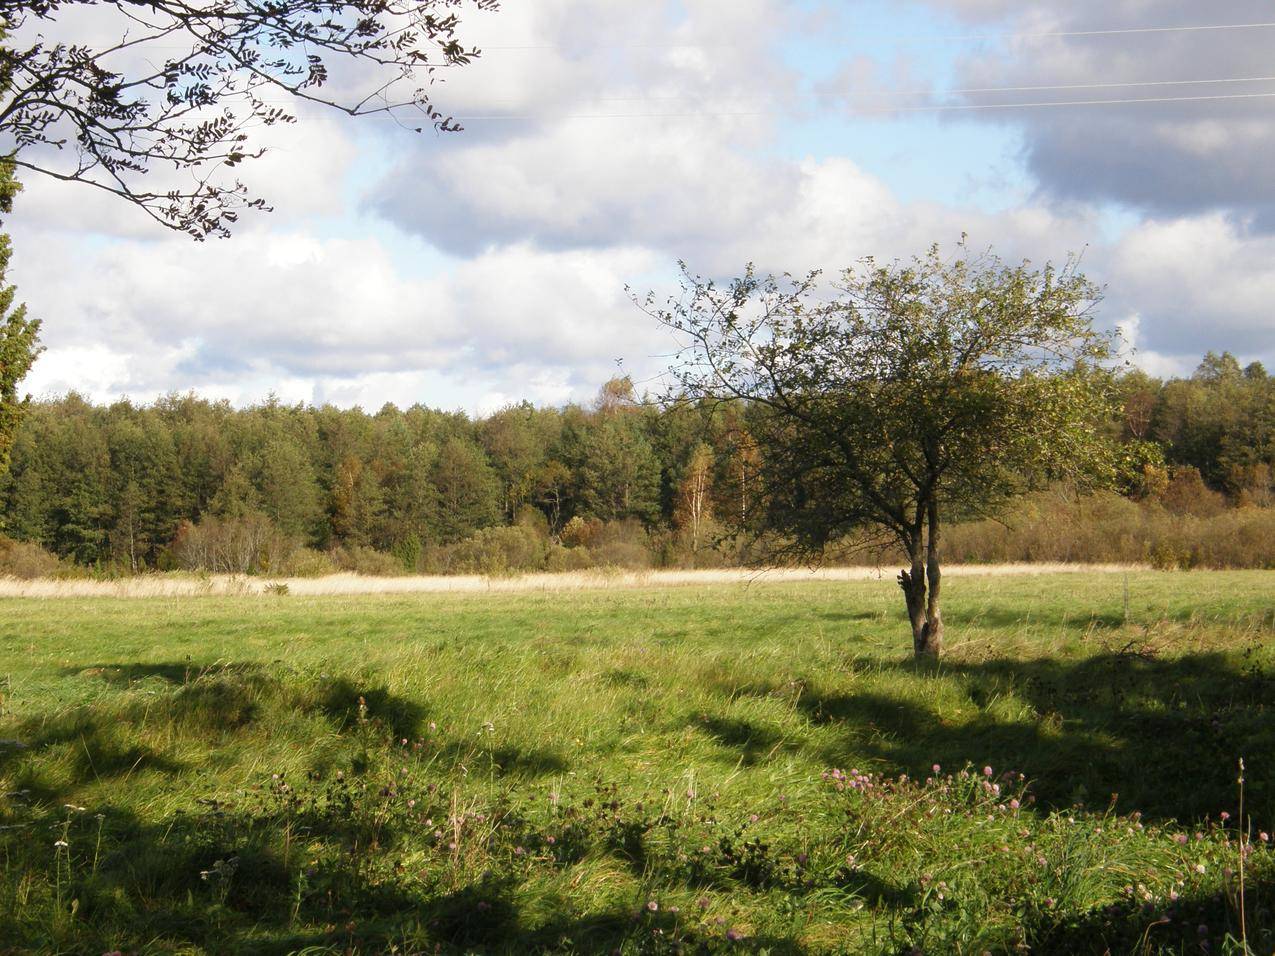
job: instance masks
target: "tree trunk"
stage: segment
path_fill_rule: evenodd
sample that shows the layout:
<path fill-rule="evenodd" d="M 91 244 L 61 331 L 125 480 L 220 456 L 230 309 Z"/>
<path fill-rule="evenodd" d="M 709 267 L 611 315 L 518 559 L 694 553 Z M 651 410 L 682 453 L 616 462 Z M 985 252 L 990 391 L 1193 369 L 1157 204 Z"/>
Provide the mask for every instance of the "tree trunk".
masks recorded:
<path fill-rule="evenodd" d="M 928 528 L 923 549 L 921 533 L 909 542 L 907 549 L 911 558 L 911 568 L 900 572 L 898 582 L 904 593 L 914 644 L 914 654 L 917 659 L 936 659 L 942 654 L 943 626 L 940 603 L 941 575 L 939 552 L 940 534 L 937 506 L 931 504 L 927 509 Z"/>
<path fill-rule="evenodd" d="M 908 614 L 912 629 L 914 645 L 914 654 L 918 659 L 927 655 L 927 638 L 926 593 L 927 589 L 924 565 L 919 556 L 914 558 L 911 570 L 904 570 L 900 572 L 898 579 L 899 584 L 904 593 Z"/>
<path fill-rule="evenodd" d="M 931 501 L 928 510 L 927 561 L 926 566 L 929 588 L 926 629 L 926 653 L 936 658 L 941 657 L 944 629 L 940 601 L 941 580 L 940 557 L 940 529 L 937 505 Z"/>

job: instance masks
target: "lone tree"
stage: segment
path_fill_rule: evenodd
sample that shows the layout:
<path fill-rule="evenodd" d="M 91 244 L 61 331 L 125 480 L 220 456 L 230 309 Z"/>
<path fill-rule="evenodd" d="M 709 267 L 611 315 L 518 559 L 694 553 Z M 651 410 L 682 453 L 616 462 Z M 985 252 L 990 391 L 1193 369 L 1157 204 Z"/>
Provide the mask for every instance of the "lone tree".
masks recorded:
<path fill-rule="evenodd" d="M 387 113 L 410 127 L 452 131 L 462 127 L 435 106 L 429 89 L 443 71 L 469 64 L 480 52 L 461 45 L 458 9 L 495 10 L 499 0 L 0 0 L 0 151 L 20 166 L 60 179 L 92 184 L 139 206 L 160 223 L 199 238 L 227 234 L 242 208 L 267 208 L 227 171 L 264 151 L 256 139 L 260 127 L 295 121 L 286 103 L 305 101 L 332 107 L 350 115 Z"/>
<path fill-rule="evenodd" d="M 757 276 L 750 265 L 743 277 L 721 286 L 683 270 L 683 294 L 660 307 L 651 296 L 638 304 L 674 332 L 684 345 L 673 370 L 680 398 L 743 402 L 761 455 L 753 481 L 757 495 L 744 530 L 777 533 L 791 557 L 818 561 L 828 544 L 855 535 L 867 540 L 898 542 L 910 565 L 899 574 L 917 657 L 939 656 L 943 642 L 941 598 L 942 531 L 946 522 L 995 515 L 1012 498 L 1049 480 L 1104 481 L 1112 472 L 1110 448 L 1100 426 L 1110 415 L 1109 379 L 1098 367 L 1113 355 L 1114 339 L 1091 326 L 1099 291 L 1070 262 L 1063 268 L 1007 265 L 990 253 L 971 256 L 962 242 L 955 260 L 944 259 L 936 245 L 923 257 L 882 266 L 866 258 L 827 289 L 814 272 L 803 278 Z"/>

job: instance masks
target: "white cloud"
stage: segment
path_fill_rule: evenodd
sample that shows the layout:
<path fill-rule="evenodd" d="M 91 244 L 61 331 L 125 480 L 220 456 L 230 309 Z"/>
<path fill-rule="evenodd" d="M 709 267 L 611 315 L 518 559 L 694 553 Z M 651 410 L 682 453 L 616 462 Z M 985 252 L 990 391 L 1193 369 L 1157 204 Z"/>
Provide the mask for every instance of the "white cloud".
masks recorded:
<path fill-rule="evenodd" d="M 775 53 L 776 36 L 757 27 L 792 12 L 785 0 L 692 0 L 644 5 L 583 0 L 514 4 L 475 27 L 490 56 L 438 90 L 461 109 L 538 116 L 532 123 L 474 124 L 460 137 L 403 136 L 317 114 L 282 132 L 277 149 L 244 174 L 276 203 L 274 216 L 253 217 L 231 241 L 197 244 L 132 221 L 122 204 L 74 187 L 33 184 L 11 223 L 16 250 L 12 279 L 44 326 L 48 347 L 27 387 L 38 393 L 76 388 L 102 400 L 123 393 L 139 399 L 189 389 L 243 403 L 273 391 L 285 400 L 378 406 L 387 401 L 486 410 L 521 398 L 550 403 L 589 398 L 620 360 L 640 380 L 661 370 L 673 342 L 629 301 L 624 287 L 668 289 L 677 257 L 704 274 L 734 274 L 751 260 L 763 271 L 838 270 L 866 255 L 902 258 L 969 233 L 971 247 L 992 246 L 1005 259 L 1055 260 L 1086 249 L 1086 270 L 1110 289 L 1105 315 L 1137 340 L 1140 361 L 1158 370 L 1190 366 L 1209 347 L 1272 360 L 1269 303 L 1275 296 L 1275 243 L 1216 213 L 1192 213 L 1138 224 L 1104 240 L 1102 207 L 1086 202 L 1019 205 L 1000 212 L 903 199 L 849 157 L 788 159 L 773 148 L 786 129 L 776 118 L 717 116 L 591 120 L 560 118 L 585 112 L 705 111 L 764 86 L 783 99 L 796 81 Z M 1180 149 L 1206 153 L 1217 147 L 1218 130 L 1176 126 Z M 367 184 L 376 184 L 375 204 L 393 224 L 358 215 L 347 201 Z"/>
<path fill-rule="evenodd" d="M 1030 102 L 1111 101 L 1116 104 L 967 112 L 947 117 L 961 121 L 1013 124 L 1023 133 L 1026 165 L 1049 196 L 1072 200 L 1120 202 L 1169 216 L 1224 209 L 1255 218 L 1261 228 L 1275 228 L 1275 168 L 1267 159 L 1275 150 L 1275 128 L 1270 121 L 1272 84 L 1251 79 L 1270 76 L 1275 30 L 1267 28 L 1183 30 L 1173 28 L 1270 22 L 1270 0 L 1156 0 L 1021 0 L 920 0 L 926 6 L 979 22 L 973 29 L 1003 36 L 1000 40 L 960 46 L 950 87 L 984 92 L 943 97 L 928 102 L 992 105 Z M 855 81 L 864 71 L 850 63 L 836 83 L 843 101 L 853 104 Z"/>
<path fill-rule="evenodd" d="M 1138 336 L 1151 350 L 1193 364 L 1207 350 L 1225 350 L 1268 361 L 1275 355 L 1275 311 L 1275 237 L 1250 234 L 1220 213 L 1201 216 L 1143 223 L 1121 240 L 1110 255 L 1108 271 L 1113 307 L 1123 306 L 1142 315 Z"/>
<path fill-rule="evenodd" d="M 487 394 L 516 394 L 529 386 L 547 400 L 590 394 L 622 355 L 641 362 L 662 347 L 658 331 L 643 322 L 624 292 L 625 281 L 657 271 L 663 264 L 643 250 L 550 252 L 514 245 L 454 265 L 441 275 L 423 276 L 404 269 L 381 241 L 321 239 L 305 234 L 253 232 L 229 242 L 197 246 L 177 237 L 156 243 L 122 239 L 106 245 L 32 233 L 22 237 L 52 253 L 22 260 L 16 276 L 24 296 L 46 320 L 44 336 L 48 348 L 27 386 L 37 393 L 75 388 L 94 393 L 145 396 L 192 388 L 219 394 L 267 393 L 368 402 L 379 382 L 399 398 L 453 404 L 440 387 L 446 381 L 462 382 L 466 401 L 484 402 Z M 66 261 L 93 278 L 92 290 L 62 281 Z M 416 383 L 430 391 L 409 396 Z"/>

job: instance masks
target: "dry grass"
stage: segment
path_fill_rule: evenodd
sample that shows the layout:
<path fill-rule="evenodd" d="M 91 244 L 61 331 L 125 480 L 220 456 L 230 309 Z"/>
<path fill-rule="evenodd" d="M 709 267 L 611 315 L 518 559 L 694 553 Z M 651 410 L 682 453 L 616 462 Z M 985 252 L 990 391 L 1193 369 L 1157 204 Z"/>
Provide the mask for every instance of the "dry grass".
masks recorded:
<path fill-rule="evenodd" d="M 289 594 L 309 596 L 373 594 L 452 593 L 563 592 L 688 586 L 829 581 L 889 580 L 896 574 L 892 567 L 848 567 L 844 568 L 747 570 L 741 569 L 642 571 L 592 570 L 499 577 L 473 575 L 376 577 L 348 573 L 315 578 L 270 578 L 227 575 L 199 576 L 180 574 L 154 574 L 109 581 L 81 579 L 34 579 L 0 578 L 0 598 L 76 598 L 109 597 L 132 598 L 265 595 L 270 587 L 284 583 Z M 1142 569 L 1134 565 L 1097 565 L 1041 563 L 955 566 L 945 569 L 945 575 L 957 577 L 1055 574 L 1082 572 L 1115 573 Z"/>

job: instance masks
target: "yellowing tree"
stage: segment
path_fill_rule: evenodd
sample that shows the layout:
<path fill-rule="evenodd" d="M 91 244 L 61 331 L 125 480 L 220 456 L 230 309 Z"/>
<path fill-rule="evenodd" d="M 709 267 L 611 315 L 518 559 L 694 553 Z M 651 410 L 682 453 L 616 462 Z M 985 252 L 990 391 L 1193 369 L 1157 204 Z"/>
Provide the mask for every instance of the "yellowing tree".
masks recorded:
<path fill-rule="evenodd" d="M 712 449 L 705 443 L 701 442 L 693 449 L 678 487 L 675 515 L 677 524 L 689 538 L 692 553 L 698 553 L 702 539 L 712 518 L 712 502 L 711 498 L 714 461 Z"/>

